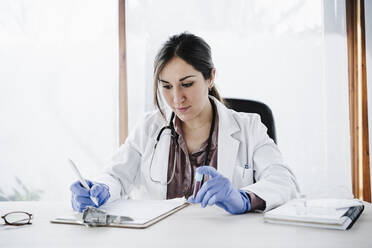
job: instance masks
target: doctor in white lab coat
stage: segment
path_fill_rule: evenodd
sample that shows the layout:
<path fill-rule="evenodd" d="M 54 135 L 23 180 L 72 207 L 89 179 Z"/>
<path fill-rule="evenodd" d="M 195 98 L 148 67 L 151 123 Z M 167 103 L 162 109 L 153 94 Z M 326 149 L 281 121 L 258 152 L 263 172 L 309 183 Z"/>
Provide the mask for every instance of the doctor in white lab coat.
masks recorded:
<path fill-rule="evenodd" d="M 278 206 L 295 197 L 298 192 L 297 182 L 293 174 L 283 161 L 282 156 L 275 143 L 267 134 L 267 128 L 261 123 L 259 115 L 251 113 L 239 113 L 227 108 L 222 102 L 214 84 L 215 72 L 211 58 L 210 47 L 199 37 L 186 32 L 172 37 L 163 45 L 155 60 L 154 81 L 154 96 L 157 109 L 146 114 L 142 122 L 131 131 L 125 142 L 114 155 L 111 162 L 100 176 L 89 182 L 91 190 L 87 192 L 78 181 L 71 186 L 73 209 L 80 212 L 90 205 L 95 205 L 89 197 L 94 196 L 100 205 L 118 199 L 167 199 L 167 191 L 176 184 L 173 180 L 180 180 L 179 185 L 190 184 L 194 185 L 194 181 L 182 182 L 188 175 L 182 175 L 182 168 L 189 167 L 193 174 L 200 173 L 209 175 L 209 180 L 203 184 L 196 198 L 185 195 L 191 203 L 201 203 L 203 207 L 216 204 L 232 214 L 240 214 L 252 211 L 266 211 Z M 199 150 L 210 164 L 196 164 L 188 159 L 182 161 L 171 159 L 170 153 L 174 153 L 174 157 L 180 158 L 179 153 L 187 152 L 183 156 L 192 156 L 193 152 L 204 145 L 208 144 L 206 149 Z M 180 137 L 172 138 L 170 127 L 161 131 L 164 126 L 177 125 Z M 173 139 L 186 141 L 175 147 Z M 208 146 L 216 148 L 208 152 Z M 161 99 L 165 99 L 166 104 L 161 104 Z M 170 124 L 172 112 L 175 116 Z M 212 139 L 212 133 L 218 138 Z M 213 141 L 217 144 L 210 145 Z"/>

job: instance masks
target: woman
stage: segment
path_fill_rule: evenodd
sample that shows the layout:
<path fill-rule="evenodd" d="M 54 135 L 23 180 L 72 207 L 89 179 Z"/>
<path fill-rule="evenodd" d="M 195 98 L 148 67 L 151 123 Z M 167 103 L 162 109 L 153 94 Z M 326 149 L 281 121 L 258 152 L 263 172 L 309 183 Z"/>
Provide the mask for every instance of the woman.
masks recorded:
<path fill-rule="evenodd" d="M 139 198 L 156 199 L 168 199 L 185 196 L 192 203 L 201 203 L 202 207 L 215 204 L 233 214 L 239 214 L 251 211 L 266 211 L 286 202 L 297 195 L 297 186 L 295 177 L 283 163 L 281 154 L 273 141 L 268 137 L 265 126 L 261 122 L 258 114 L 240 113 L 226 108 L 214 84 L 216 70 L 213 65 L 209 45 L 201 38 L 189 33 L 183 33 L 171 37 L 163 46 L 156 57 L 154 69 L 154 99 L 157 110 L 147 114 L 143 122 L 132 131 L 125 142 L 114 156 L 110 165 L 95 182 L 88 181 L 92 190 L 86 191 L 78 181 L 71 186 L 73 210 L 82 212 L 89 205 L 95 206 L 89 196 L 95 196 L 99 205 L 121 198 L 127 198 L 133 195 Z M 192 196 L 195 172 L 209 176 L 194 199 Z M 160 99 L 165 98 L 166 106 Z"/>

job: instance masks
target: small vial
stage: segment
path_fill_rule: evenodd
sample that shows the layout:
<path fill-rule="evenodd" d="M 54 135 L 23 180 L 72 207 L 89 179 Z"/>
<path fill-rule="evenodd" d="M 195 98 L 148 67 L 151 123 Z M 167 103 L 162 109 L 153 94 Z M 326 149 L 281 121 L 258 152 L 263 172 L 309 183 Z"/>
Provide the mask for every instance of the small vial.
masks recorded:
<path fill-rule="evenodd" d="M 195 199 L 198 192 L 201 186 L 203 178 L 203 174 L 196 173 L 195 178 L 194 190 L 193 194 L 193 198 Z"/>

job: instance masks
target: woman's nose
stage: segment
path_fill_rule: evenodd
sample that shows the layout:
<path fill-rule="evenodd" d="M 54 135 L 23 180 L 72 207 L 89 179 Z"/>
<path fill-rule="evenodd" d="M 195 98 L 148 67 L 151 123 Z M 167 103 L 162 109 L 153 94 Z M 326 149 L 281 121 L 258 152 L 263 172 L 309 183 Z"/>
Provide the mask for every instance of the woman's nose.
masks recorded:
<path fill-rule="evenodd" d="M 175 105 L 178 106 L 185 100 L 185 95 L 184 97 L 183 90 L 181 89 L 177 89 L 177 87 L 175 87 L 176 89 L 174 91 L 173 100 Z"/>

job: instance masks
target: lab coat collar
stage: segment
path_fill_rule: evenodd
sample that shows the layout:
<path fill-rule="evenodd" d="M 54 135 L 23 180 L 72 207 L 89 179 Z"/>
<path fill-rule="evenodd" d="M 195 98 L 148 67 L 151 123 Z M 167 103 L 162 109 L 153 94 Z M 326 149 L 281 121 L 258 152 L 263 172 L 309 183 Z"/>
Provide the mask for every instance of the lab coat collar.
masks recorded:
<path fill-rule="evenodd" d="M 210 96 L 215 103 L 216 104 L 219 117 L 218 144 L 217 169 L 217 171 L 232 181 L 233 171 L 236 160 L 239 147 L 240 141 L 232 135 L 240 131 L 240 127 L 235 119 L 232 115 L 232 110 L 228 109 L 225 105 L 212 96 Z"/>

